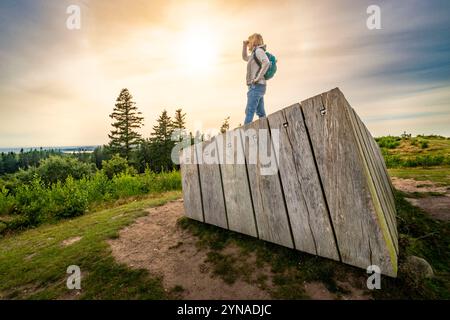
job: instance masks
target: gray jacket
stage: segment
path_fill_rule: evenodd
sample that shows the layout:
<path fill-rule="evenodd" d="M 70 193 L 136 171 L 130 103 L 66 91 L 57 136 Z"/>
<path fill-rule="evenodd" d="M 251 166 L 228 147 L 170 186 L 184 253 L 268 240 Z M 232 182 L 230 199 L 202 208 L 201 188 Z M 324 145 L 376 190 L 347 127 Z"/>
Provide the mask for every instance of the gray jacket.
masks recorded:
<path fill-rule="evenodd" d="M 248 62 L 247 67 L 246 82 L 249 86 L 252 82 L 252 80 L 259 84 L 266 84 L 266 80 L 264 79 L 264 75 L 270 67 L 270 61 L 265 53 L 266 45 L 259 46 L 253 51 L 251 55 L 248 55 L 247 50 L 247 46 L 243 44 L 242 56 L 243 60 Z M 261 68 L 257 63 L 254 58 L 255 53 L 257 57 L 261 64 Z"/>

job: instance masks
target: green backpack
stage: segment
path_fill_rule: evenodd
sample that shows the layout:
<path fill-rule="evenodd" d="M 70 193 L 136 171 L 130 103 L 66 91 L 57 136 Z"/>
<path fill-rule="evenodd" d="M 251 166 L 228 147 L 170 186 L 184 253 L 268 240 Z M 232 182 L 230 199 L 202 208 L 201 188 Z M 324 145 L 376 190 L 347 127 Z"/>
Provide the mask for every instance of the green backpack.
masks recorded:
<path fill-rule="evenodd" d="M 272 78 L 275 74 L 277 70 L 277 61 L 276 57 L 263 49 L 265 52 L 270 62 L 270 65 L 264 76 L 265 79 L 268 80 Z M 260 69 L 262 67 L 261 63 L 257 57 L 255 53 L 254 52 L 254 57 L 256 62 L 259 66 Z"/>

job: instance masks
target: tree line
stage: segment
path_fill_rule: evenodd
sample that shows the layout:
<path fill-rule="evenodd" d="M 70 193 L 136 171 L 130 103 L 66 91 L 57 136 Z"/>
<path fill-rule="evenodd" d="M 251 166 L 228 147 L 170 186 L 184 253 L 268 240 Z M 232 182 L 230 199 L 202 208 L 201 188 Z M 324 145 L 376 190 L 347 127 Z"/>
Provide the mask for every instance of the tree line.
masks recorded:
<path fill-rule="evenodd" d="M 129 165 L 135 168 L 138 173 L 143 173 L 147 168 L 155 172 L 170 171 L 179 167 L 172 162 L 171 154 L 175 144 L 187 138 L 193 143 L 194 135 L 186 130 L 186 115 L 181 108 L 177 109 L 172 118 L 165 109 L 161 113 L 147 138 L 142 137 L 138 130 L 142 127 L 144 118 L 138 109 L 129 90 L 124 88 L 117 97 L 113 111 L 109 116 L 112 120 L 112 128 L 108 136 L 109 140 L 108 144 L 95 148 L 92 153 L 75 152 L 71 154 L 65 154 L 58 150 L 35 150 L 17 153 L 10 152 L 0 154 L 0 176 L 5 174 L 12 173 L 34 167 L 38 167 L 41 161 L 53 155 L 73 157 L 84 163 L 93 163 L 98 169 L 102 169 L 103 161 L 110 160 L 117 155 L 126 160 Z M 223 122 L 220 128 L 221 134 L 229 129 L 229 116 Z M 196 139 L 203 139 L 203 134 L 196 132 Z"/>
<path fill-rule="evenodd" d="M 29 168 L 38 166 L 41 160 L 46 159 L 54 155 L 62 155 L 62 151 L 54 149 L 50 150 L 45 150 L 41 148 L 39 149 L 34 149 L 29 151 L 25 151 L 22 148 L 19 153 L 9 152 L 5 153 L 5 152 L 0 153 L 0 176 L 5 174 L 18 172 L 20 168 L 25 170 Z"/>

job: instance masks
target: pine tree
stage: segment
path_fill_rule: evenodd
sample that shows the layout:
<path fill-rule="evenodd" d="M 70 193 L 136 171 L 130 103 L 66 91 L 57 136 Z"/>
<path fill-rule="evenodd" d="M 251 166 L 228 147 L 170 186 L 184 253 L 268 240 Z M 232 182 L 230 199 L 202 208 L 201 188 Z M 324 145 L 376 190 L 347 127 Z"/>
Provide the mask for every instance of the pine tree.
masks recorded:
<path fill-rule="evenodd" d="M 173 128 L 175 129 L 179 129 L 181 130 L 186 129 L 186 122 L 185 117 L 186 119 L 186 113 L 183 113 L 181 108 L 175 111 L 175 115 L 173 123 Z"/>
<path fill-rule="evenodd" d="M 230 126 L 229 122 L 230 118 L 229 116 L 226 118 L 225 118 L 222 124 L 220 129 L 220 133 L 225 133 L 228 129 L 229 131 Z"/>
<path fill-rule="evenodd" d="M 177 141 L 182 141 L 184 137 L 188 137 L 186 130 L 186 122 L 185 117 L 186 119 L 186 113 L 183 113 L 181 108 L 175 111 L 175 115 L 174 119 L 172 123 L 172 127 L 178 137 Z"/>
<path fill-rule="evenodd" d="M 157 125 L 153 126 L 153 131 L 150 138 L 152 142 L 164 142 L 171 141 L 171 137 L 173 130 L 173 124 L 170 116 L 168 116 L 167 111 L 165 110 L 164 109 L 162 113 L 157 120 Z"/>
<path fill-rule="evenodd" d="M 157 172 L 164 170 L 171 170 L 174 166 L 171 157 L 172 148 L 174 147 L 175 143 L 171 138 L 173 130 L 173 124 L 171 119 L 168 115 L 165 109 L 160 116 L 157 121 L 157 125 L 153 126 L 153 131 L 150 136 L 150 145 L 151 161 L 150 165 L 152 169 Z"/>
<path fill-rule="evenodd" d="M 129 159 L 133 148 L 138 145 L 141 140 L 141 135 L 136 130 L 142 127 L 143 118 L 137 108 L 132 96 L 127 89 L 122 89 L 117 99 L 113 112 L 110 116 L 114 121 L 112 125 L 114 128 L 108 136 L 110 139 L 109 146 L 112 152 L 120 154 L 124 158 Z"/>

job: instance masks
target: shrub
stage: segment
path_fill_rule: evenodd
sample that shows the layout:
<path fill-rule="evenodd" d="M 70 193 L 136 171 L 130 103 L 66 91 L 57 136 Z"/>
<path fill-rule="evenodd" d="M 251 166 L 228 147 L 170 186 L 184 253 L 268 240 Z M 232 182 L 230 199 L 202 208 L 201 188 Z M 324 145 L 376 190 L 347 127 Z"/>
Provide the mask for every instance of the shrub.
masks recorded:
<path fill-rule="evenodd" d="M 111 200 L 113 191 L 112 190 L 112 182 L 106 175 L 103 171 L 97 171 L 90 179 L 86 178 L 80 181 L 84 186 L 85 189 L 87 190 L 89 203 L 105 201 Z"/>
<path fill-rule="evenodd" d="M 380 147 L 381 148 L 393 149 L 399 146 L 400 144 L 401 139 L 400 137 L 390 136 L 383 136 L 385 137 L 380 137 L 375 139 Z"/>
<path fill-rule="evenodd" d="M 394 168 L 399 167 L 403 165 L 403 162 L 400 156 L 396 155 L 384 155 L 384 157 L 387 168 Z"/>
<path fill-rule="evenodd" d="M 50 185 L 59 181 L 64 181 L 70 176 L 76 179 L 80 179 L 85 176 L 90 176 L 94 173 L 96 169 L 94 164 L 90 164 L 84 163 L 76 159 L 71 157 L 52 156 L 40 162 L 40 166 L 35 170 L 39 175 L 41 179 L 45 184 Z"/>
<path fill-rule="evenodd" d="M 14 198 L 11 194 L 10 196 L 8 189 L 7 190 L 5 186 L 0 189 L 0 215 L 4 215 L 11 214 L 14 208 Z"/>
<path fill-rule="evenodd" d="M 0 222 L 3 226 L 0 226 L 0 234 L 1 234 L 8 231 L 25 229 L 29 227 L 34 226 L 33 225 L 27 216 L 23 215 L 15 215 L 11 220 Z"/>
<path fill-rule="evenodd" d="M 126 197 L 131 196 L 143 194 L 147 192 L 145 185 L 142 180 L 137 176 L 133 176 L 127 173 L 122 173 L 113 177 L 112 184 L 112 188 L 114 191 L 114 195 L 118 198 Z"/>
<path fill-rule="evenodd" d="M 163 192 L 173 190 L 180 190 L 181 188 L 181 175 L 179 171 L 174 170 L 172 171 L 166 172 L 162 172 L 156 175 L 156 179 L 155 184 L 153 191 L 158 192 Z"/>
<path fill-rule="evenodd" d="M 424 140 L 420 142 L 420 146 L 423 150 L 424 149 L 428 148 L 429 144 L 428 145 L 428 141 Z"/>
<path fill-rule="evenodd" d="M 163 192 L 173 190 L 181 190 L 181 176 L 180 172 L 175 170 L 167 172 L 156 173 L 146 168 L 145 173 L 140 176 L 147 191 L 148 192 Z"/>
<path fill-rule="evenodd" d="M 136 170 L 132 167 L 129 166 L 127 161 L 126 159 L 121 157 L 117 154 L 113 156 L 111 160 L 106 160 L 108 161 L 103 160 L 102 163 L 102 169 L 107 176 L 111 179 L 116 175 L 118 175 L 122 173 L 126 173 L 132 175 L 136 174 Z"/>
<path fill-rule="evenodd" d="M 51 187 L 50 198 L 52 206 L 50 206 L 52 215 L 57 218 L 68 218 L 82 215 L 87 209 L 89 203 L 88 198 L 88 192 L 81 181 L 76 181 L 70 175 L 63 184 L 59 181 Z"/>
<path fill-rule="evenodd" d="M 21 168 L 15 173 L 10 176 L 9 180 L 10 184 L 13 188 L 19 184 L 19 183 L 24 184 L 32 183 L 31 182 L 35 177 L 39 176 L 39 174 L 36 167 L 30 167 L 26 170 L 25 170 Z"/>
<path fill-rule="evenodd" d="M 424 166 L 422 167 L 431 166 L 435 166 L 442 165 L 444 162 L 445 157 L 441 155 L 434 155 L 436 156 L 430 155 L 424 155 L 422 156 L 417 156 L 413 158 L 409 158 L 405 160 L 403 165 L 407 167 L 411 167 Z"/>
<path fill-rule="evenodd" d="M 50 201 L 49 197 L 49 193 L 39 177 L 35 177 L 30 184 L 25 185 L 19 185 L 16 191 L 15 198 L 16 206 L 19 212 L 23 214 L 28 220 L 31 225 L 35 225 L 39 223 L 48 219 L 47 215 Z"/>

